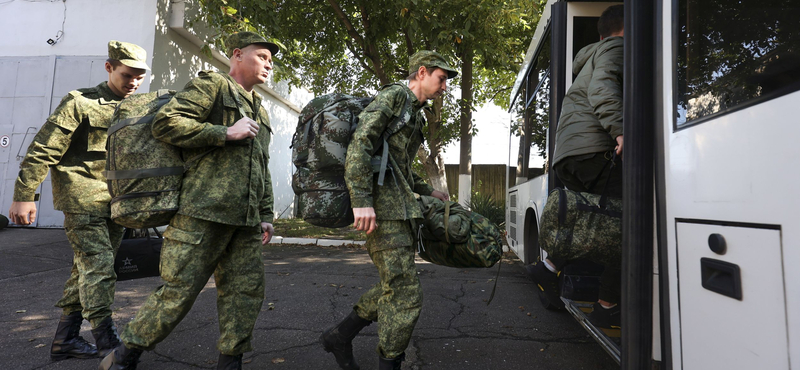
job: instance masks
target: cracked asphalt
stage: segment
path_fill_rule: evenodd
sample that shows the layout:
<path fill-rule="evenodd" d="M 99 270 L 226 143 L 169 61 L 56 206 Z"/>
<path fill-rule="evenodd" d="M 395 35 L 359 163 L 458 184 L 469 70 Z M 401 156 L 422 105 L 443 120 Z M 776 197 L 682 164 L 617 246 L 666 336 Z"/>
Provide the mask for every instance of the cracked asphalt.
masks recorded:
<path fill-rule="evenodd" d="M 487 306 L 498 268 L 487 269 L 456 269 L 433 265 L 417 259 L 424 296 L 423 310 L 408 349 L 403 370 L 454 369 L 614 369 L 619 368 L 567 313 L 547 311 L 540 306 L 533 284 L 525 278 L 519 259 L 503 258 L 494 300 Z M 318 343 L 319 333 L 348 314 L 361 293 L 377 281 L 376 271 L 364 249 L 357 248 L 286 245 L 272 245 L 264 248 L 263 257 L 266 279 L 266 299 L 254 332 L 254 351 L 244 355 L 244 369 L 338 369 L 332 356 L 325 352 Z M 72 253 L 62 229 L 15 229 L 0 230 L 0 283 L 3 298 L 0 302 L 0 369 L 97 369 L 98 359 L 50 362 L 49 349 L 61 310 L 52 306 L 59 298 L 71 266 Z M 213 277 L 199 296 L 192 310 L 170 336 L 153 351 L 144 353 L 138 369 L 215 369 L 218 353 L 215 346 L 218 335 Z M 118 282 L 113 319 L 120 328 L 133 316 L 148 294 L 160 284 L 160 277 Z M 376 327 L 373 323 L 354 340 L 354 353 L 363 370 L 377 369 Z M 81 334 L 93 343 L 88 323 L 84 322 Z"/>

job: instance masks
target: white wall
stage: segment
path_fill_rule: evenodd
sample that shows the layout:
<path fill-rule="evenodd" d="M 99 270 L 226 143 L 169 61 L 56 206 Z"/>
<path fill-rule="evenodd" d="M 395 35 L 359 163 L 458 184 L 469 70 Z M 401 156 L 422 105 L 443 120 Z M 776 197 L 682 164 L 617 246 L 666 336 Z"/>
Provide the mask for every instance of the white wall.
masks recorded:
<path fill-rule="evenodd" d="M 110 39 L 135 43 L 148 50 L 148 64 L 152 59 L 153 45 L 155 33 L 154 22 L 156 15 L 156 0 L 67 0 L 63 1 L 37 0 L 0 1 L 0 50 L 0 56 L 42 56 L 51 55 L 74 56 L 107 56 L 107 44 Z M 54 45 L 47 44 L 47 39 L 55 39 L 63 24 L 63 37 Z M 148 91 L 149 82 L 145 81 L 140 89 Z"/>

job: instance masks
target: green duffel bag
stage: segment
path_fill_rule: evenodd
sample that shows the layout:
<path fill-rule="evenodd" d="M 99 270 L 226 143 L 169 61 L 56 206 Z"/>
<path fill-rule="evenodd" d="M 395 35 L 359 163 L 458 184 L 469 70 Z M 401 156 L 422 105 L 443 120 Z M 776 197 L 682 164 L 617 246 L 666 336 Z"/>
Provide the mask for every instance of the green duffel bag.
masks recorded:
<path fill-rule="evenodd" d="M 417 238 L 419 255 L 422 259 L 435 264 L 451 267 L 461 268 L 478 267 L 488 268 L 496 264 L 502 258 L 502 235 L 498 227 L 483 216 L 465 209 L 455 202 L 441 200 L 428 196 L 419 196 L 418 200 L 424 216 L 418 226 Z"/>
<path fill-rule="evenodd" d="M 622 199 L 584 192 L 577 192 L 562 188 L 558 188 L 551 191 L 540 220 L 539 244 L 547 253 L 557 258 L 567 260 L 582 258 L 588 258 L 599 262 L 619 260 L 621 256 L 622 234 Z"/>

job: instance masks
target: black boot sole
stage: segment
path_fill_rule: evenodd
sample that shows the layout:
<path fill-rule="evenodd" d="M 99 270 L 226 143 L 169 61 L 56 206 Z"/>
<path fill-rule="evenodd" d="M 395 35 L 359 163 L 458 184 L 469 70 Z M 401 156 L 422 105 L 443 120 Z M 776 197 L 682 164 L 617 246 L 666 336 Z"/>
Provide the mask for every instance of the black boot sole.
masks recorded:
<path fill-rule="evenodd" d="M 97 354 L 51 354 L 50 357 L 52 361 L 60 361 L 72 358 L 77 359 L 95 359 L 99 357 Z"/>

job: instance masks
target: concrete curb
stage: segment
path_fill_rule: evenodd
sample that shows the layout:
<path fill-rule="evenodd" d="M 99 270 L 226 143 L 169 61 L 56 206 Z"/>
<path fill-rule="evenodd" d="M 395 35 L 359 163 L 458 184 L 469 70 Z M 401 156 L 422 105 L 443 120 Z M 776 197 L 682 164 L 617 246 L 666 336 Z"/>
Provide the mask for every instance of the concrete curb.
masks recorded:
<path fill-rule="evenodd" d="M 341 246 L 354 244 L 361 245 L 365 244 L 365 241 L 344 240 L 332 239 L 323 239 L 301 238 L 296 238 L 276 236 L 272 238 L 269 244 L 291 244 L 306 245 L 329 246 Z"/>

